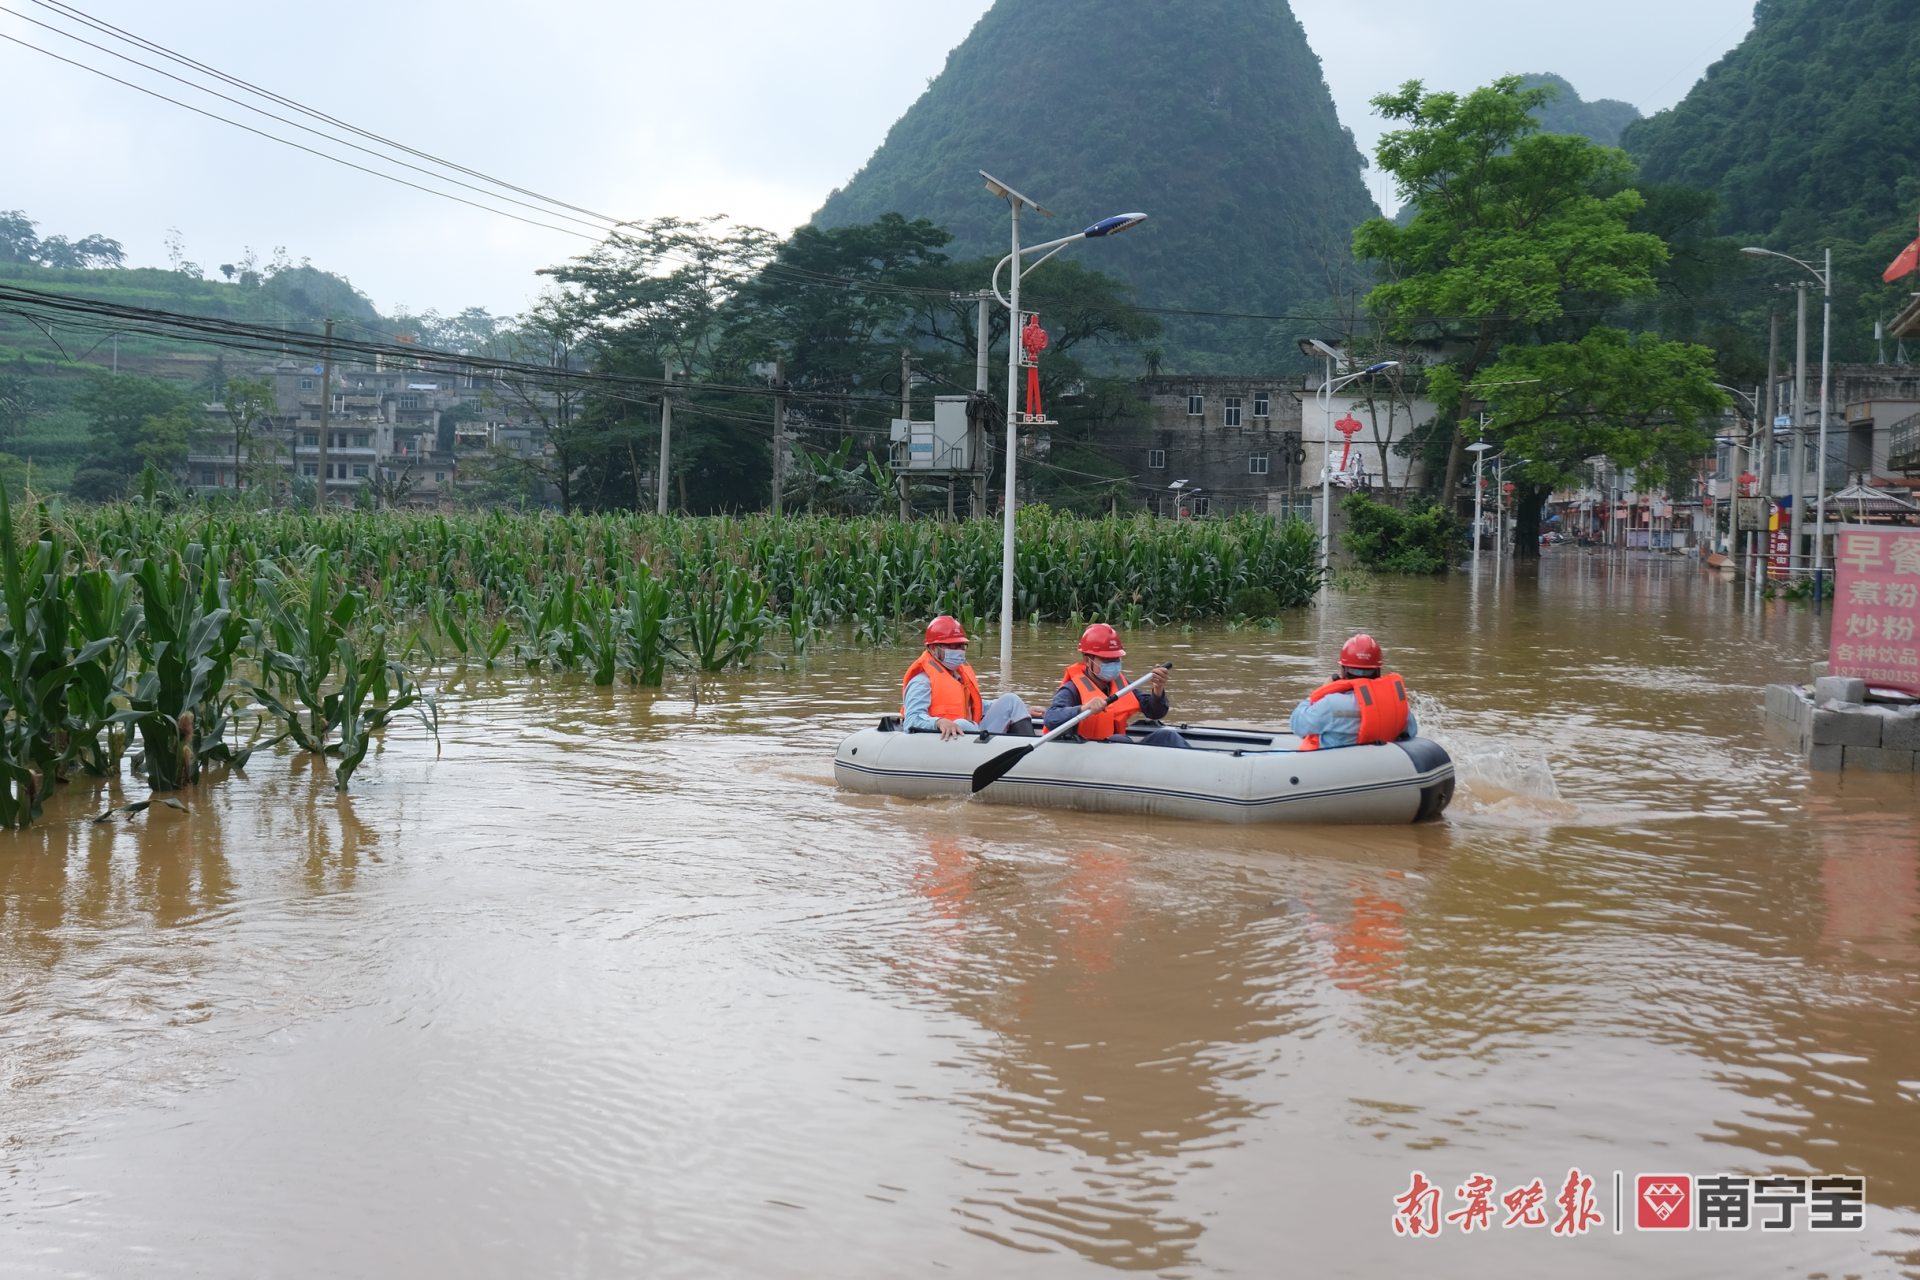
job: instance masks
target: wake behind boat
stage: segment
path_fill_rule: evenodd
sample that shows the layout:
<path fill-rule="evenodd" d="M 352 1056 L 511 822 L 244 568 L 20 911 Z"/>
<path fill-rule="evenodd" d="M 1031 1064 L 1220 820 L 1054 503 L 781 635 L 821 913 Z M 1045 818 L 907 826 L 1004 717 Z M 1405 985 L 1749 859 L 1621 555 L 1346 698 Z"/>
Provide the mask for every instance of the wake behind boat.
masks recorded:
<path fill-rule="evenodd" d="M 1236 728 L 1180 725 L 1178 730 L 1194 749 L 1186 750 L 1061 739 L 1042 743 L 979 796 L 992 803 L 1188 818 L 1238 823 L 1289 822 L 1390 825 L 1436 819 L 1446 808 L 1456 787 L 1452 760 L 1444 748 L 1426 738 L 1305 752 L 1293 734 Z M 910 798 L 969 795 L 975 769 L 1031 740 L 1012 736 L 973 734 L 946 741 L 933 732 L 905 732 L 898 715 L 887 715 L 876 726 L 856 731 L 841 742 L 835 756 L 835 782 L 853 791 Z M 1127 728 L 1136 741 L 1160 726 L 1147 721 Z"/>

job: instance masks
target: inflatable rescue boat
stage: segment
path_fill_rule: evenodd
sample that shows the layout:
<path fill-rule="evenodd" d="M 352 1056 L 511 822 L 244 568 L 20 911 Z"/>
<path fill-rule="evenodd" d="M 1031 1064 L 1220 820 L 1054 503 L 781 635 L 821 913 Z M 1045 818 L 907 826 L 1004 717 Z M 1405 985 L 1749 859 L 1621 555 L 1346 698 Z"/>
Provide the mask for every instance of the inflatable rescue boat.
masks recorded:
<path fill-rule="evenodd" d="M 1452 761 L 1446 750 L 1428 738 L 1305 752 L 1292 734 L 1247 729 L 1178 725 L 1191 750 L 1085 742 L 1071 737 L 1042 742 L 978 796 L 991 803 L 1248 823 L 1273 822 L 1399 824 L 1435 819 L 1447 808 L 1456 786 Z M 835 756 L 835 782 L 852 791 L 908 798 L 966 796 L 975 770 L 1003 753 L 1033 743 L 1030 737 L 975 734 L 945 741 L 936 733 L 903 731 L 898 715 L 887 715 L 876 726 L 855 731 L 841 742 Z M 1128 728 L 1136 740 L 1160 726 L 1146 721 Z"/>

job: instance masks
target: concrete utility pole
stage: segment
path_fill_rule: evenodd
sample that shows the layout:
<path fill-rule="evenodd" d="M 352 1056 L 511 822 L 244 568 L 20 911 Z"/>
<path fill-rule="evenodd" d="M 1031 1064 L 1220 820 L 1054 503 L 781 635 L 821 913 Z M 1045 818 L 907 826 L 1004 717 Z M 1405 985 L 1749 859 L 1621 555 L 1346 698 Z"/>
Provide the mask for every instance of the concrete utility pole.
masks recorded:
<path fill-rule="evenodd" d="M 1780 414 L 1778 379 L 1779 316 L 1776 308 L 1771 312 L 1766 397 L 1766 420 L 1763 433 L 1764 449 L 1756 469 L 1759 475 L 1758 489 L 1762 502 L 1761 511 L 1766 512 L 1772 503 L 1773 462 L 1776 451 L 1775 420 Z M 1753 565 L 1753 579 L 1756 586 L 1764 584 L 1771 548 L 1771 536 L 1763 521 L 1762 528 L 1753 535 L 1760 549 Z"/>
<path fill-rule="evenodd" d="M 976 324 L 976 389 L 982 392 L 989 391 L 989 296 L 989 291 L 981 291 L 976 294 L 978 301 L 978 310 Z"/>
<path fill-rule="evenodd" d="M 987 439 L 985 430 L 975 422 L 970 422 L 969 461 L 975 472 L 970 489 L 970 517 L 979 519 L 986 511 L 987 457 Z M 981 291 L 977 293 L 978 309 L 976 324 L 976 390 L 984 395 L 990 392 L 989 344 L 990 334 L 989 291 Z"/>
<path fill-rule="evenodd" d="M 773 458 L 772 463 L 772 515 L 777 519 L 782 515 L 782 498 L 784 477 L 785 443 L 786 386 L 784 376 L 784 358 L 776 358 L 773 378 L 774 392 Z"/>
<path fill-rule="evenodd" d="M 898 478 L 900 514 L 901 521 L 909 521 L 912 515 L 910 496 L 910 468 L 912 460 L 911 419 L 912 402 L 911 395 L 911 351 L 903 348 L 901 352 L 901 401 L 900 416 L 903 422 L 909 423 L 908 451 Z"/>
<path fill-rule="evenodd" d="M 1821 608 L 1824 596 L 1824 515 L 1827 479 L 1830 402 L 1829 396 L 1832 264 L 1830 247 L 1825 253 L 1823 283 L 1823 325 L 1821 365 L 1819 455 L 1815 487 L 1816 501 L 1813 541 L 1814 605 L 1816 614 Z"/>
<path fill-rule="evenodd" d="M 1000 615 L 1000 692 L 1012 692 L 1012 641 L 1015 618 L 1015 562 L 1016 467 L 1019 436 L 1018 391 L 1020 332 L 1023 320 L 1020 308 L 1020 285 L 1023 273 L 1020 237 L 1020 218 L 1023 199 L 1017 196 L 1009 200 L 1011 219 L 1012 272 L 1009 290 L 1009 351 L 1007 381 L 1006 422 L 1003 455 L 1004 466 L 1002 592 Z"/>
<path fill-rule="evenodd" d="M 674 367 L 672 359 L 663 359 L 665 384 L 662 389 L 661 406 L 661 432 L 659 470 L 657 480 L 657 514 L 664 516 L 667 512 L 672 413 L 671 385 L 674 373 Z"/>
<path fill-rule="evenodd" d="M 1806 461 L 1805 418 L 1807 339 L 1807 284 L 1802 282 L 1795 285 L 1798 299 L 1795 378 L 1790 492 L 1792 496 L 1790 528 L 1789 571 L 1804 566 L 1804 557 L 1801 549 Z"/>
<path fill-rule="evenodd" d="M 328 319 L 325 323 L 325 335 L 329 342 L 323 348 L 323 361 L 320 403 L 318 465 L 316 511 L 323 512 L 327 504 L 328 456 L 330 417 L 332 359 L 330 341 L 334 323 Z"/>

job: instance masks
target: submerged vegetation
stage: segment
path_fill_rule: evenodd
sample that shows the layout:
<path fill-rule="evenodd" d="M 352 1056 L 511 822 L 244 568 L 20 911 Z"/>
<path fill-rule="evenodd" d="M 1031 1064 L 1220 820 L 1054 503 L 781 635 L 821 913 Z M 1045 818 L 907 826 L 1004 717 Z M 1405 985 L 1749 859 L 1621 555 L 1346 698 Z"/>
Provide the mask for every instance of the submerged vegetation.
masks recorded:
<path fill-rule="evenodd" d="M 243 768 L 252 752 L 290 739 L 295 749 L 335 760 L 335 786 L 344 792 L 376 733 L 409 709 L 433 732 L 438 710 L 419 684 L 419 669 L 452 662 L 531 672 L 584 672 L 596 684 L 661 684 L 670 665 L 711 672 L 751 662 L 778 630 L 801 656 L 823 628 L 851 622 L 855 642 L 885 643 L 944 611 L 974 629 L 999 611 L 1001 526 L 990 522 L 558 515 L 168 511 L 148 502 L 73 511 L 45 501 L 13 509 L 0 488 L 5 617 L 0 649 L 0 826 L 21 827 L 38 817 L 51 784 L 81 774 L 115 776 L 125 755 L 155 793 L 188 787 L 213 763 Z M 1304 523 L 1247 515 L 1212 521 L 1084 520 L 1030 507 L 1017 519 L 1017 606 L 1020 619 L 1103 620 L 1129 627 L 1304 606 L 1319 586 L 1316 537 Z M 252 741 L 239 742 L 239 721 L 252 717 Z"/>
<path fill-rule="evenodd" d="M 1447 572 L 1459 557 L 1461 532 L 1459 521 L 1429 499 L 1416 496 L 1404 510 L 1375 501 L 1357 492 L 1344 499 L 1340 508 L 1349 525 L 1342 537 L 1344 546 L 1364 568 L 1372 571 L 1408 575 L 1433 575 Z"/>

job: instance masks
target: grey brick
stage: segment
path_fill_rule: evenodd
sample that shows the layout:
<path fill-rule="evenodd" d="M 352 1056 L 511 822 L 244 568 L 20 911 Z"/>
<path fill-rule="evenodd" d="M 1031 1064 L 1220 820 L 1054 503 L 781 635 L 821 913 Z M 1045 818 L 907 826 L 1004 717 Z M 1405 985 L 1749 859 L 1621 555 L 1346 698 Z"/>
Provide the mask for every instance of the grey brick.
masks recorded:
<path fill-rule="evenodd" d="M 1882 730 L 1882 747 L 1887 749 L 1920 751 L 1920 714 L 1907 714 L 1889 718 L 1884 722 Z"/>
<path fill-rule="evenodd" d="M 1838 772 L 1842 770 L 1845 748 L 1834 745 L 1818 745 L 1811 747 L 1808 753 L 1808 763 L 1811 770 L 1823 772 Z"/>
<path fill-rule="evenodd" d="M 1915 753 L 1911 751 L 1849 746 L 1843 748 L 1843 768 L 1858 769 L 1890 773 L 1912 772 L 1915 766 Z"/>
<path fill-rule="evenodd" d="M 1863 704 L 1866 697 L 1866 681 L 1857 678 L 1822 676 L 1814 681 L 1814 700 L 1820 703 L 1830 699 Z"/>
<path fill-rule="evenodd" d="M 1816 709 L 1813 713 L 1811 736 L 1815 745 L 1836 745 L 1848 747 L 1880 747 L 1883 717 L 1865 710 L 1840 710 Z"/>
<path fill-rule="evenodd" d="M 1829 663 L 1824 661 L 1810 663 L 1810 680 L 1817 680 L 1828 675 Z"/>

